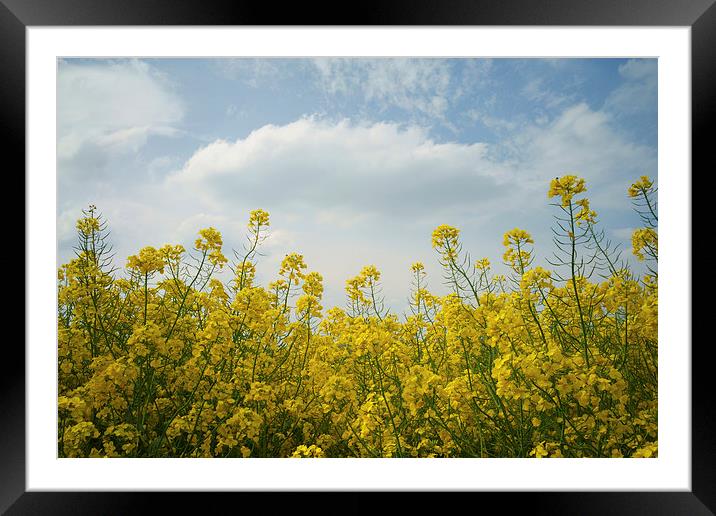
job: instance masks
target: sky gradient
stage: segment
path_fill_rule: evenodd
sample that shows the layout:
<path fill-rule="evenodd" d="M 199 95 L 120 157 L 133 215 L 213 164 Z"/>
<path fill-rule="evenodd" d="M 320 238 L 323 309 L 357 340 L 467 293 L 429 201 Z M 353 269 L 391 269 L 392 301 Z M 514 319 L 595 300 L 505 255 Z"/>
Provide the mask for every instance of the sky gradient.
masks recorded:
<path fill-rule="evenodd" d="M 460 227 L 463 244 L 474 258 L 488 257 L 501 273 L 502 233 L 516 226 L 532 233 L 539 263 L 553 252 L 550 227 L 556 210 L 547 197 L 549 180 L 571 172 L 586 178 L 591 202 L 608 237 L 622 244 L 625 259 L 630 257 L 630 232 L 640 224 L 625 191 L 642 174 L 657 179 L 657 60 L 649 59 L 63 59 L 58 61 L 57 107 L 58 266 L 71 259 L 76 236 L 74 224 L 88 204 L 95 204 L 109 222 L 118 266 L 145 245 L 181 244 L 190 249 L 200 228 L 213 226 L 223 233 L 226 257 L 243 246 L 249 211 L 260 207 L 271 213 L 271 229 L 258 264 L 258 280 L 263 286 L 276 277 L 281 259 L 289 252 L 302 253 L 309 267 L 325 276 L 325 306 L 343 305 L 345 280 L 357 274 L 364 265 L 373 264 L 381 270 L 386 304 L 402 313 L 410 290 L 410 263 L 424 261 L 431 290 L 444 293 L 437 257 L 430 245 L 431 230 L 442 223 Z"/>

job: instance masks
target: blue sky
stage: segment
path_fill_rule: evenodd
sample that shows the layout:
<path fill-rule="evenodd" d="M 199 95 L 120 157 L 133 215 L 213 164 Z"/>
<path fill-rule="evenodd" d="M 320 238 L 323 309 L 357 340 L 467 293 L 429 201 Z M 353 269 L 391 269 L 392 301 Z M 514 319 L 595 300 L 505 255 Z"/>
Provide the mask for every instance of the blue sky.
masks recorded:
<path fill-rule="evenodd" d="M 443 294 L 436 254 L 429 245 L 432 228 L 445 223 L 460 227 L 464 246 L 476 258 L 487 256 L 500 271 L 503 232 L 517 226 L 532 232 L 540 261 L 552 252 L 550 225 L 555 212 L 546 195 L 550 178 L 572 172 L 586 178 L 592 203 L 608 236 L 621 244 L 629 257 L 629 232 L 640 223 L 625 194 L 628 185 L 642 174 L 657 178 L 657 60 L 640 59 L 383 59 L 63 59 L 58 62 L 57 162 L 58 208 L 58 265 L 71 259 L 75 236 L 74 223 L 85 206 L 95 203 L 109 221 L 119 265 L 143 246 L 178 242 L 190 248 L 199 229 L 212 225 L 223 233 L 227 257 L 231 247 L 241 250 L 249 211 L 260 207 L 271 213 L 271 231 L 257 269 L 263 285 L 274 278 L 285 253 L 302 252 L 310 269 L 323 273 L 326 285 L 325 306 L 343 305 L 345 280 L 358 273 L 363 265 L 374 264 L 382 271 L 386 303 L 401 312 L 410 288 L 410 263 L 419 260 L 426 264 L 430 287 Z"/>

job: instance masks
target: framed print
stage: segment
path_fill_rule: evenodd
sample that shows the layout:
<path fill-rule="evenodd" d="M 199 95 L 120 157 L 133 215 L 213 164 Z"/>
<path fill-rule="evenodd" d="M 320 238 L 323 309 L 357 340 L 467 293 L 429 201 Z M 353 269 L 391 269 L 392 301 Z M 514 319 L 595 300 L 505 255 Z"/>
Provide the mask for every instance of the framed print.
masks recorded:
<path fill-rule="evenodd" d="M 167 6 L 12 2 L 3 3 L 3 116 L 9 150 L 26 165 L 26 344 L 3 380 L 2 507 L 7 513 L 128 510 L 163 491 L 348 491 L 359 506 L 375 491 L 462 491 L 499 498 L 514 490 L 539 513 L 656 512 L 707 514 L 714 510 L 712 410 L 704 384 L 705 352 L 691 337 L 691 163 L 707 160 L 705 128 L 712 118 L 716 9 L 707 1 L 674 5 L 550 4 L 516 1 L 488 7 L 464 1 L 444 8 L 387 4 L 318 26 L 303 13 L 264 16 L 241 6 L 178 4 Z"/>

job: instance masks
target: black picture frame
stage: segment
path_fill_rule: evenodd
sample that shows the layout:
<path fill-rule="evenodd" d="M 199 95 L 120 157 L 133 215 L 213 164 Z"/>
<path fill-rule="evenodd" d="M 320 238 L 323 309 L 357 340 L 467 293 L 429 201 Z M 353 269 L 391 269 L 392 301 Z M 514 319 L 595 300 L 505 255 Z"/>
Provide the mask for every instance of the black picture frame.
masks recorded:
<path fill-rule="evenodd" d="M 336 8 L 296 3 L 281 5 L 205 0 L 0 0 L 0 121 L 0 141 L 5 157 L 14 156 L 13 169 L 5 165 L 6 177 L 25 177 L 15 172 L 25 167 L 25 29 L 29 26 L 130 25 L 470 25 L 629 26 L 691 26 L 692 114 L 692 169 L 716 170 L 708 129 L 716 120 L 716 0 L 455 0 L 439 3 L 428 0 L 365 1 L 348 6 L 336 4 Z M 149 502 L 158 502 L 166 513 L 177 507 L 183 512 L 203 512 L 206 502 L 199 499 L 211 495 L 213 505 L 229 498 L 242 497 L 242 504 L 254 498 L 254 493 L 220 494 L 215 492 L 193 497 L 188 493 L 129 493 L 25 492 L 25 351 L 13 338 L 4 342 L 0 392 L 0 514 L 123 514 L 150 507 Z M 692 488 L 691 492 L 468 493 L 480 503 L 490 498 L 501 506 L 509 496 L 511 509 L 523 504 L 532 514 L 713 514 L 716 510 L 716 416 L 711 396 L 713 389 L 705 380 L 710 376 L 709 339 L 692 340 Z M 333 512 L 363 511 L 377 507 L 374 493 L 347 493 L 339 508 L 320 494 L 322 502 L 305 505 L 312 511 Z M 271 505 L 295 502 L 294 493 L 271 493 Z M 423 493 L 411 493 L 411 499 L 426 509 L 440 497 L 428 497 Z M 10 268 L 11 251 L 4 252 L 3 262 Z M 301 497 L 319 499 L 316 493 L 301 493 Z M 691 271 L 678 280 L 691 282 Z M 669 344 L 688 347 L 689 341 Z M 34 307 L 25 303 L 25 314 Z M 24 180 L 18 187 L 25 193 Z M 33 272 L 25 269 L 25 279 Z"/>

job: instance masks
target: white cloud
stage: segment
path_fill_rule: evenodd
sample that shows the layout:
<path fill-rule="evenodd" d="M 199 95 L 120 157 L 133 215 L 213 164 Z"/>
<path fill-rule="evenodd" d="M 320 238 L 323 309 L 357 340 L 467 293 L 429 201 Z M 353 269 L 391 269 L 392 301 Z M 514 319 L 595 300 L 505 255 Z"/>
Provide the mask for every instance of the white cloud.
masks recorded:
<path fill-rule="evenodd" d="M 180 170 L 167 178 L 165 189 L 192 196 L 196 203 L 243 221 L 249 208 L 262 207 L 272 213 L 272 228 L 287 232 L 268 252 L 267 266 L 273 271 L 285 252 L 303 252 L 310 266 L 324 274 L 332 301 L 341 303 L 343 280 L 359 271 L 362 265 L 375 262 L 384 272 L 386 297 L 401 303 L 410 282 L 405 273 L 411 260 L 435 261 L 429 242 L 431 230 L 440 223 L 456 224 L 462 228 L 467 249 L 500 263 L 502 232 L 516 225 L 532 231 L 542 250 L 550 249 L 551 210 L 546 194 L 550 178 L 572 172 L 586 178 L 594 208 L 600 212 L 630 212 L 625 190 L 633 179 L 644 173 L 655 175 L 656 158 L 654 149 L 631 143 L 612 128 L 609 114 L 592 110 L 584 103 L 566 109 L 550 123 L 522 127 L 498 145 L 433 142 L 424 128 L 386 123 L 333 122 L 312 117 L 281 126 L 267 125 L 236 141 L 219 140 L 196 151 Z M 440 283 L 440 272 L 428 264 L 435 285 Z"/>
<path fill-rule="evenodd" d="M 164 155 L 155 158 L 150 161 L 146 166 L 149 177 L 153 179 L 162 173 L 168 171 L 172 166 L 173 163 L 176 167 L 176 158 L 168 155 Z"/>
<path fill-rule="evenodd" d="M 394 107 L 407 111 L 437 117 L 443 117 L 449 106 L 449 93 L 451 78 L 449 61 L 434 59 L 352 59 L 320 58 L 312 61 L 318 73 L 319 84 L 328 94 L 353 95 L 359 94 L 366 102 L 374 102 L 383 109 Z"/>
<path fill-rule="evenodd" d="M 637 60 L 630 60 L 620 66 L 618 71 L 625 81 L 610 94 L 605 102 L 605 109 L 618 115 L 654 111 L 656 106 L 658 82 L 658 65 L 656 59 L 641 59 Z"/>
<path fill-rule="evenodd" d="M 628 80 L 651 80 L 655 78 L 657 71 L 657 59 L 642 59 L 636 60 L 632 59 L 619 66 L 618 70 L 621 75 Z"/>
<path fill-rule="evenodd" d="M 650 147 L 631 142 L 612 128 L 610 114 L 600 111 L 592 111 L 584 102 L 564 109 L 560 116 L 546 126 L 532 126 L 519 133 L 509 144 L 511 148 L 520 154 L 525 179 L 536 186 L 541 185 L 555 176 L 572 173 L 585 177 L 590 188 L 592 197 L 604 206 L 611 208 L 624 206 L 626 189 L 633 180 L 644 174 L 656 176 L 656 151 Z"/>
<path fill-rule="evenodd" d="M 87 160 L 98 166 L 104 164 L 109 154 L 135 152 L 144 145 L 151 135 L 173 136 L 178 133 L 177 125 L 184 115 L 184 108 L 180 99 L 173 91 L 170 83 L 145 62 L 135 60 L 110 62 L 104 60 L 96 63 L 83 61 L 63 60 L 58 64 L 58 98 L 57 109 L 58 131 L 58 159 L 63 169 L 63 178 L 86 171 Z"/>
<path fill-rule="evenodd" d="M 521 91 L 522 95 L 532 102 L 538 103 L 543 107 L 552 109 L 568 104 L 574 97 L 563 93 L 558 93 L 545 86 L 543 77 L 537 77 L 529 80 L 523 87 Z"/>
<path fill-rule="evenodd" d="M 644 174 L 656 175 L 656 155 L 652 148 L 627 141 L 611 127 L 609 114 L 592 110 L 583 102 L 566 109 L 550 123 L 525 126 L 498 144 L 435 143 L 424 128 L 386 123 L 353 123 L 347 120 L 332 122 L 312 117 L 281 126 L 267 125 L 236 141 L 218 140 L 196 151 L 181 169 L 167 178 L 167 187 L 180 188 L 209 205 L 224 207 L 241 200 L 259 206 L 275 206 L 297 210 L 310 209 L 313 216 L 322 221 L 363 222 L 372 216 L 419 217 L 457 211 L 507 210 L 517 202 L 534 199 L 534 192 L 540 192 L 539 202 L 543 202 L 549 180 L 558 175 L 574 173 L 584 176 L 600 201 L 610 208 L 623 205 L 623 193 L 634 178 Z"/>
<path fill-rule="evenodd" d="M 232 58 L 228 59 L 218 59 L 212 63 L 216 68 L 221 76 L 232 80 L 236 80 L 250 87 L 254 88 L 270 86 L 283 76 L 285 72 L 285 68 L 280 66 L 277 60 L 262 58 Z"/>
<path fill-rule="evenodd" d="M 517 124 L 515 121 L 497 117 L 488 114 L 477 109 L 472 108 L 465 112 L 465 116 L 473 122 L 479 122 L 487 128 L 499 132 L 509 131 L 510 132 L 517 128 Z"/>
<path fill-rule="evenodd" d="M 492 194 L 505 187 L 508 172 L 499 164 L 486 160 L 487 146 L 483 144 L 434 143 L 424 128 L 386 123 L 354 124 L 346 120 L 334 123 L 314 118 L 302 119 L 283 126 L 267 125 L 234 142 L 219 140 L 200 149 L 189 159 L 181 170 L 168 179 L 170 183 L 183 185 L 210 202 L 229 203 L 241 198 L 265 205 L 289 205 L 358 213 L 407 214 L 414 216 L 429 210 L 437 210 L 487 199 L 488 192 Z"/>
<path fill-rule="evenodd" d="M 467 59 L 462 62 L 462 70 L 460 82 L 455 91 L 455 97 L 461 97 L 467 94 L 474 94 L 477 90 L 482 92 L 489 88 L 495 88 L 497 83 L 491 75 L 491 71 L 495 62 L 491 59 L 482 58 L 480 59 Z"/>
<path fill-rule="evenodd" d="M 235 141 L 218 140 L 196 150 L 182 166 L 155 184 L 132 185 L 126 183 L 105 196 L 71 203 L 76 207 L 94 200 L 108 217 L 120 261 L 144 246 L 179 242 L 190 248 L 200 228 L 212 225 L 223 233 L 227 256 L 232 248 L 241 251 L 249 210 L 261 207 L 271 213 L 271 237 L 265 243 L 258 277 L 263 283 L 273 278 L 284 255 L 289 252 L 303 253 L 310 268 L 323 274 L 326 285 L 326 306 L 343 303 L 343 282 L 371 262 L 383 271 L 385 297 L 392 306 L 403 306 L 410 284 L 409 265 L 417 259 L 426 262 L 432 287 L 439 291 L 441 277 L 430 242 L 431 229 L 442 223 L 460 226 L 466 247 L 476 257 L 487 256 L 495 263 L 501 262 L 501 233 L 517 225 L 533 233 L 539 249 L 551 249 L 549 229 L 553 212 L 546 195 L 550 178 L 570 172 L 586 177 L 595 210 L 629 210 L 626 188 L 635 177 L 656 173 L 655 150 L 628 142 L 612 128 L 610 115 L 592 110 L 584 103 L 566 108 L 550 122 L 517 128 L 499 144 L 435 143 L 424 126 L 328 120 L 315 117 L 303 118 L 285 125 L 266 125 Z M 75 212 L 60 214 L 66 250 Z"/>

